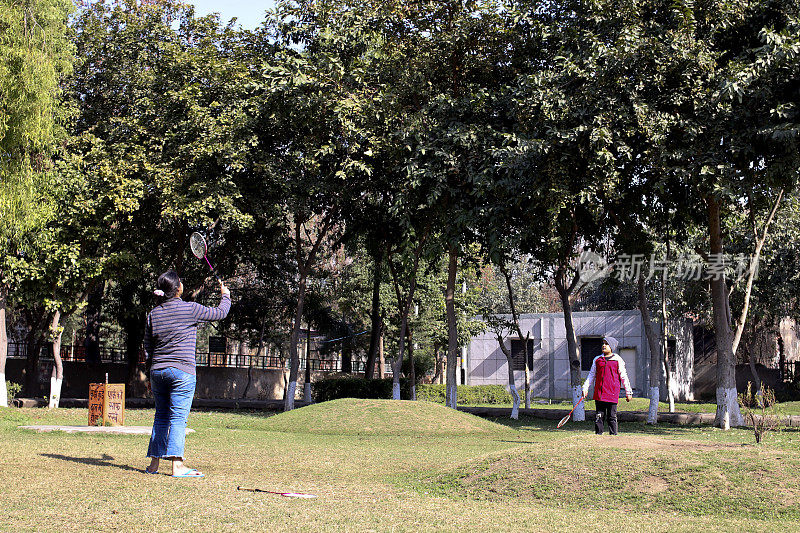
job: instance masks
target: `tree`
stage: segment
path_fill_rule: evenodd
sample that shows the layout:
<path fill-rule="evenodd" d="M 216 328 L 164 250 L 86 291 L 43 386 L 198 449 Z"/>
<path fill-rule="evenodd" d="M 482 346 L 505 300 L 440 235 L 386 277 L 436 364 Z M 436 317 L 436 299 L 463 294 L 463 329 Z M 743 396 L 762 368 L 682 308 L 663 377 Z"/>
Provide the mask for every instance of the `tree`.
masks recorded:
<path fill-rule="evenodd" d="M 766 237 L 770 218 L 784 191 L 796 180 L 797 156 L 795 134 L 785 132 L 786 118 L 796 119 L 796 113 L 784 114 L 785 91 L 796 86 L 796 60 L 780 52 L 778 61 L 767 60 L 771 47 L 760 42 L 772 35 L 795 35 L 792 3 L 751 2 L 746 4 L 718 1 L 681 9 L 679 19 L 680 25 L 675 34 L 681 38 L 683 54 L 691 50 L 691 64 L 682 54 L 668 58 L 681 78 L 665 100 L 656 102 L 652 109 L 664 112 L 678 128 L 671 128 L 663 143 L 665 166 L 673 179 L 686 183 L 692 195 L 684 200 L 685 204 L 704 207 L 706 244 L 701 251 L 709 263 L 719 262 L 725 251 L 722 221 L 728 208 L 739 209 L 743 202 L 752 210 L 759 204 L 749 200 L 755 197 L 765 199 L 767 215 L 760 234 Z M 717 425 L 725 429 L 743 422 L 737 401 L 735 378 L 736 349 L 747 318 L 749 299 L 746 288 L 742 308 L 732 330 L 728 281 L 722 272 L 709 280 L 717 347 Z M 752 268 L 757 264 L 763 239 L 753 253 Z M 683 101 L 684 105 L 676 107 L 675 100 Z M 746 286 L 752 287 L 752 275 Z"/>
<path fill-rule="evenodd" d="M 44 175 L 49 166 L 50 156 L 62 132 L 61 126 L 69 113 L 71 106 L 61 106 L 60 80 L 69 73 L 72 62 L 72 49 L 67 36 L 67 17 L 72 9 L 72 3 L 62 0 L 27 0 L 13 4 L 5 3 L 0 9 L 0 103 L 0 200 L 0 325 L 0 405 L 6 405 L 5 364 L 7 353 L 6 310 L 7 302 L 17 291 L 15 286 L 10 284 L 9 262 L 15 262 L 24 252 L 24 242 L 34 237 L 51 214 L 52 199 L 46 190 L 47 181 Z"/>
<path fill-rule="evenodd" d="M 153 302 L 152 289 L 156 275 L 172 267 L 179 272 L 187 285 L 187 296 L 196 295 L 206 273 L 202 264 L 186 261 L 189 234 L 195 229 L 208 230 L 212 245 L 221 242 L 229 229 L 247 226 L 252 220 L 237 207 L 238 192 L 232 178 L 242 166 L 235 131 L 241 116 L 241 98 L 249 64 L 241 49 L 249 36 L 220 25 L 218 17 L 195 18 L 192 8 L 167 0 L 138 4 L 134 2 L 92 3 L 81 9 L 74 23 L 78 64 L 66 90 L 80 111 L 72 127 L 69 151 L 79 159 L 79 172 L 71 181 L 70 200 L 61 216 L 71 238 L 79 243 L 81 257 L 91 260 L 95 268 L 87 278 L 87 336 L 96 355 L 99 345 L 100 306 L 105 295 L 117 294 L 121 302 L 117 313 L 125 329 L 130 381 L 135 384 L 145 314 Z M 220 253 L 220 271 L 232 272 L 237 259 Z"/>

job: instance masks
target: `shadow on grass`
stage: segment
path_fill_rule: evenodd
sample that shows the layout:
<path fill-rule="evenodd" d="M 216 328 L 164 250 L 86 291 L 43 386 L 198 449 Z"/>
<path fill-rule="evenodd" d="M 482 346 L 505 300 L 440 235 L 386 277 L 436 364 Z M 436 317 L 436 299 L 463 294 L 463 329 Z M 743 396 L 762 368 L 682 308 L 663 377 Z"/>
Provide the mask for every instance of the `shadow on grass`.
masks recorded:
<path fill-rule="evenodd" d="M 114 458 L 104 453 L 101 458 L 81 457 L 74 457 L 58 454 L 46 453 L 42 453 L 41 456 L 44 457 L 78 463 L 87 465 L 119 468 L 123 470 L 138 472 L 142 472 L 144 470 L 126 465 L 122 465 L 113 463 Z"/>

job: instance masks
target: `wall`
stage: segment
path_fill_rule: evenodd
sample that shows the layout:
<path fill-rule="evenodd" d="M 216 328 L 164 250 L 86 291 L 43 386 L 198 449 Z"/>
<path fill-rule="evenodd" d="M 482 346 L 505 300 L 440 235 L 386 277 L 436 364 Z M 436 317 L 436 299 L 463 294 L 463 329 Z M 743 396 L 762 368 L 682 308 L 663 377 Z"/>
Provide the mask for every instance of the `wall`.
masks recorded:
<path fill-rule="evenodd" d="M 562 313 L 521 314 L 520 325 L 523 332 L 531 331 L 535 342 L 533 367 L 531 371 L 531 382 L 534 396 L 550 398 L 570 398 L 570 372 L 564 321 Z M 643 340 L 641 317 L 639 311 L 600 311 L 596 312 L 577 312 L 573 314 L 573 322 L 580 349 L 580 336 L 613 336 L 619 340 L 621 348 L 631 348 L 637 353 L 635 373 L 638 379 L 633 385 L 635 395 L 642 395 L 642 376 L 646 376 L 649 365 L 649 352 Z M 507 361 L 493 333 L 488 331 L 471 339 L 468 355 L 468 385 L 492 384 L 508 384 Z M 516 371 L 515 376 L 517 389 L 524 387 L 524 371 Z M 582 371 L 584 379 L 589 371 Z M 507 337 L 517 338 L 514 334 Z"/>
<path fill-rule="evenodd" d="M 90 367 L 82 362 L 65 361 L 64 366 L 64 381 L 62 385 L 62 398 L 87 398 L 89 383 L 103 383 L 106 372 L 110 383 L 123 383 L 127 381 L 127 366 L 123 364 L 102 364 L 95 367 Z M 197 372 L 197 381 L 196 398 L 208 398 L 241 399 L 248 382 L 248 369 L 213 367 L 198 367 Z M 253 369 L 251 383 L 246 395 L 247 399 L 281 399 L 283 395 L 283 369 Z M 6 361 L 6 380 L 20 384 L 24 382 L 25 368 L 25 360 L 13 358 Z M 42 362 L 40 377 L 40 396 L 47 396 L 52 362 Z M 143 379 L 144 375 L 140 371 L 140 381 L 126 391 L 127 397 L 143 397 L 146 390 Z M 301 374 L 298 387 L 298 397 L 302 398 L 303 387 Z M 319 376 L 315 373 L 312 377 L 312 381 Z"/>

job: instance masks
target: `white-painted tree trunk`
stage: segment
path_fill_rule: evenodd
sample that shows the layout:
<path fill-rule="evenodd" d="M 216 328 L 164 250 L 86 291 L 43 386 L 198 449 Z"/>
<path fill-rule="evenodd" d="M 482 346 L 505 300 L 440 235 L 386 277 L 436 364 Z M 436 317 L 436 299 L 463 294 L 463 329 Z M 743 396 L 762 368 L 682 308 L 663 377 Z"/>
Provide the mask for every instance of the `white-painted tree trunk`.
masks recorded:
<path fill-rule="evenodd" d="M 658 418 L 658 410 L 660 395 L 660 389 L 658 386 L 652 387 L 651 385 L 649 392 L 650 392 L 649 397 L 649 406 L 647 419 L 646 424 L 657 424 Z"/>
<path fill-rule="evenodd" d="M 304 400 L 309 403 L 313 403 L 312 395 L 311 384 L 310 382 L 306 382 L 305 384 L 304 382 Z"/>
<path fill-rule="evenodd" d="M 288 390 L 286 391 L 285 408 L 286 411 L 294 409 L 295 396 L 297 385 L 297 381 L 290 381 L 288 384 Z"/>
<path fill-rule="evenodd" d="M 670 414 L 675 412 L 675 392 L 677 388 L 673 377 L 673 373 L 669 372 L 667 377 L 668 379 L 667 387 L 668 395 L 668 406 Z"/>
<path fill-rule="evenodd" d="M 453 383 L 447 383 L 446 388 L 447 394 L 446 405 L 453 409 L 457 409 L 457 386 Z"/>
<path fill-rule="evenodd" d="M 48 408 L 58 408 L 59 406 L 63 379 L 51 376 L 50 381 L 50 392 L 49 403 Z"/>
<path fill-rule="evenodd" d="M 8 407 L 8 397 L 7 399 L 8 394 L 5 377 L 5 373 L 0 373 L 0 407 Z"/>
<path fill-rule="evenodd" d="M 739 410 L 738 401 L 738 394 L 736 388 L 728 388 L 720 387 L 716 390 L 718 409 L 717 415 L 718 419 L 718 425 L 722 430 L 727 430 L 731 427 L 743 426 L 744 422 Z"/>
<path fill-rule="evenodd" d="M 395 382 L 394 384 L 393 382 L 392 395 L 392 399 L 395 400 L 399 400 L 401 399 L 400 392 L 400 384 Z"/>
<path fill-rule="evenodd" d="M 519 407 L 521 402 L 520 397 L 515 387 L 509 387 L 511 395 L 513 399 L 513 405 L 511 414 L 511 418 L 515 420 L 519 418 Z"/>
<path fill-rule="evenodd" d="M 572 417 L 574 421 L 586 421 L 585 406 L 585 402 L 581 402 L 578 404 L 583 393 L 582 386 L 573 386 L 572 389 L 572 403 L 576 406 L 573 413 Z"/>
<path fill-rule="evenodd" d="M 58 408 L 60 401 L 61 391 L 63 380 L 63 364 L 60 353 L 63 330 L 60 326 L 61 311 L 55 310 L 50 327 L 50 333 L 52 340 L 51 350 L 54 361 L 50 383 L 50 396 L 48 408 Z"/>

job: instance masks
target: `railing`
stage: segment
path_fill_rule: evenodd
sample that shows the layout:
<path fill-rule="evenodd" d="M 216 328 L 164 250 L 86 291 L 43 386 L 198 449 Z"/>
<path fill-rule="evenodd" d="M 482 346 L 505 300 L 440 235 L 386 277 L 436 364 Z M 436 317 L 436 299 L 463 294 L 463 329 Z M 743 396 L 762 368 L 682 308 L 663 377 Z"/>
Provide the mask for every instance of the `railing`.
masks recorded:
<path fill-rule="evenodd" d="M 232 353 L 222 353 L 196 352 L 196 366 L 203 367 L 274 369 L 289 368 L 288 358 L 282 358 L 275 356 Z M 338 359 L 324 359 L 312 358 L 308 360 L 301 356 L 300 361 L 300 371 L 305 371 L 308 362 L 313 372 L 341 372 L 342 362 Z M 127 364 L 127 358 L 125 350 L 100 346 L 100 363 L 108 363 Z M 62 346 L 60 352 L 63 361 L 86 362 L 86 351 L 83 345 Z M 27 344 L 21 343 L 9 343 L 8 357 L 22 359 L 27 357 Z M 40 354 L 40 360 L 45 363 L 53 360 L 49 345 L 44 345 Z M 363 373 L 366 365 L 364 361 L 353 360 L 351 366 L 353 373 Z M 142 349 L 139 355 L 139 363 L 145 364 L 145 355 Z M 386 364 L 387 370 L 390 373 L 390 365 Z"/>
<path fill-rule="evenodd" d="M 784 361 L 779 364 L 781 380 L 785 382 L 796 382 L 800 381 L 800 361 L 792 361 L 788 362 Z"/>
<path fill-rule="evenodd" d="M 286 368 L 287 366 L 279 357 L 271 356 L 263 356 L 244 354 L 196 352 L 196 365 L 202 367 L 250 368 L 267 369 Z"/>
<path fill-rule="evenodd" d="M 99 349 L 99 363 L 127 363 L 127 355 L 125 350 L 100 346 Z M 60 352 L 62 361 L 72 361 L 83 362 L 87 361 L 85 345 L 62 345 Z M 27 358 L 28 346 L 26 343 L 9 343 L 8 348 L 8 358 Z M 40 359 L 45 360 L 53 360 L 50 342 L 46 343 L 41 346 Z M 144 363 L 145 359 L 144 351 L 140 349 L 139 358 L 139 362 Z"/>

